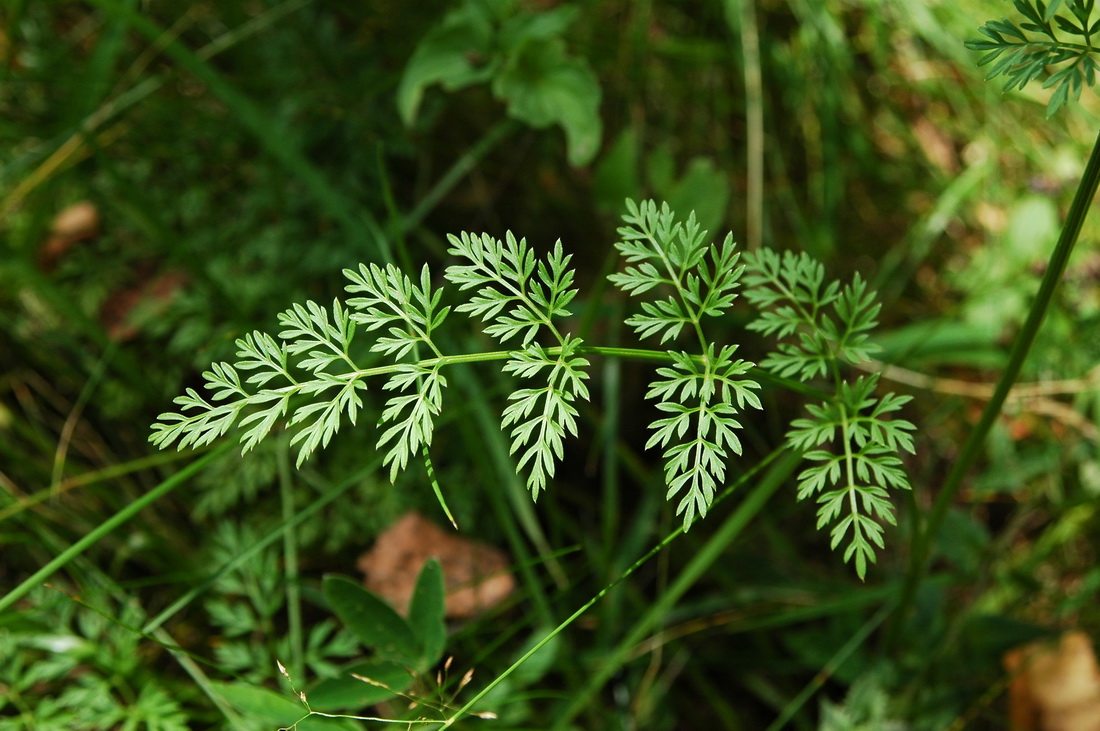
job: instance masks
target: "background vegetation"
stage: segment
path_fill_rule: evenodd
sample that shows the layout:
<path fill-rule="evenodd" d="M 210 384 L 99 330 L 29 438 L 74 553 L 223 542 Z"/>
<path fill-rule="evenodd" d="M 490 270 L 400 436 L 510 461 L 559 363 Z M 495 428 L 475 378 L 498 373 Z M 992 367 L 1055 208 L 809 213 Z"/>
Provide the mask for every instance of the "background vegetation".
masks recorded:
<path fill-rule="evenodd" d="M 1048 89 L 999 90 L 962 45 L 985 20 L 1014 12 L 1010 3 L 866 0 L 519 2 L 343 3 L 319 0 L 166 3 L 14 1 L 0 11 L 0 582 L 5 593 L 182 470 L 182 484 L 85 548 L 0 616 L 0 728 L 274 728 L 304 713 L 276 660 L 303 690 L 365 652 L 334 616 L 326 573 L 349 574 L 375 536 L 411 507 L 443 521 L 426 473 L 416 468 L 389 484 L 369 417 L 296 472 L 287 440 L 269 440 L 244 458 L 231 448 L 161 454 L 148 445 L 149 425 L 212 361 L 232 358 L 235 337 L 277 327 L 275 314 L 308 297 L 324 303 L 343 289 L 341 269 L 365 262 L 448 264 L 446 233 L 515 231 L 544 253 L 560 238 L 579 270 L 576 326 L 615 346 L 630 304 L 607 285 L 624 198 L 656 197 L 745 245 L 809 252 L 844 280 L 859 270 L 881 293 L 878 363 L 889 389 L 914 396 L 903 415 L 918 425 L 917 455 L 905 463 L 914 488 L 865 583 L 831 551 L 810 507 L 783 483 L 747 525 L 730 527 L 739 493 L 631 575 L 479 706 L 501 717 L 455 724 L 501 728 L 891 728 L 1004 728 L 1007 650 L 1071 626 L 1096 632 L 1100 302 L 1097 228 L 1088 226 L 1019 384 L 934 546 L 932 570 L 905 625 L 891 627 L 890 612 L 907 565 L 914 520 L 930 504 L 995 383 L 1011 340 L 1027 312 L 1097 127 L 1092 96 L 1047 120 Z M 645 451 L 647 364 L 600 360 L 593 369 L 593 401 L 556 477 L 533 506 L 496 423 L 510 384 L 472 367 L 453 376 L 464 407 L 445 410 L 432 453 L 436 476 L 463 531 L 509 551 L 520 588 L 492 613 L 448 628 L 449 675 L 426 674 L 410 691 L 426 705 L 463 702 L 679 525 L 665 498 L 658 455 Z M 730 468 L 740 474 L 768 454 L 803 407 L 787 393 L 768 390 L 760 416 L 746 416 L 745 455 Z M 768 345 L 735 313 L 717 333 L 757 362 Z M 400 720 L 425 712 L 390 699 L 354 712 Z M 504 27 L 480 24 L 487 7 L 513 20 Z M 66 231 L 58 213 L 86 217 Z M 353 723 L 311 717 L 317 728 Z"/>

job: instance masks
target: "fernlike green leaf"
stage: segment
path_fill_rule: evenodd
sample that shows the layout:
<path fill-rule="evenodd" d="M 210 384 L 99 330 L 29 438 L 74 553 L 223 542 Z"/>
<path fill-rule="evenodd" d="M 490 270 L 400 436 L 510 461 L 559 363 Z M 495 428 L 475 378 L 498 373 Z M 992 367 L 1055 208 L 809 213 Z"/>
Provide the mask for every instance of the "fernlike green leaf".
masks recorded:
<path fill-rule="evenodd" d="M 554 475 L 556 463 L 564 456 L 564 436 L 577 434 L 577 411 L 573 404 L 578 398 L 588 400 L 589 392 L 584 382 L 589 376 L 584 370 L 589 364 L 585 358 L 576 355 L 576 350 L 582 343 L 581 339 L 567 337 L 558 355 L 552 356 L 537 344 L 513 353 L 503 369 L 527 379 L 546 375 L 546 386 L 519 389 L 511 395 L 502 416 L 502 428 L 511 430 L 510 453 L 519 455 L 517 469 L 528 469 L 527 485 L 534 499 Z"/>
<path fill-rule="evenodd" d="M 395 481 L 398 473 L 406 468 L 409 458 L 420 453 L 421 448 L 431 443 L 434 430 L 434 418 L 438 416 L 442 408 L 442 390 L 447 384 L 438 363 L 428 366 L 418 364 L 399 364 L 398 369 L 386 384 L 383 390 L 396 391 L 414 391 L 391 397 L 387 402 L 379 423 L 383 426 L 393 422 L 380 436 L 377 443 L 379 450 L 390 445 L 382 466 L 388 466 L 391 483 Z"/>
<path fill-rule="evenodd" d="M 1066 4 L 1069 15 L 1057 13 L 1062 4 L 1059 0 L 1045 4 L 1040 0 L 1014 0 L 1015 9 L 1027 20 L 1018 24 L 1006 19 L 989 21 L 978 30 L 990 40 L 971 40 L 965 44 L 969 49 L 988 52 L 978 61 L 980 66 L 991 66 L 986 79 L 1006 76 L 1005 90 L 1020 89 L 1049 71 L 1044 87 L 1054 89 L 1047 106 L 1048 117 L 1053 114 L 1070 100 L 1077 100 L 1084 85 L 1093 86 L 1095 79 L 1093 55 L 1095 51 L 1091 44 L 1081 44 L 1081 39 L 1089 40 L 1100 28 L 1100 20 L 1091 20 L 1095 3 L 1091 0 Z"/>
<path fill-rule="evenodd" d="M 442 324 L 449 311 L 448 307 L 440 308 L 441 292 L 432 290 L 429 268 L 425 264 L 421 269 L 419 286 L 392 264 L 383 268 L 376 264 L 361 264 L 358 270 L 345 269 L 344 274 L 351 283 L 345 287 L 349 293 L 362 295 L 347 301 L 353 310 L 347 319 L 365 326 L 369 331 L 387 327 L 388 337 L 380 337 L 372 344 L 371 349 L 399 359 L 412 352 L 419 343 L 432 347 L 432 332 Z"/>
<path fill-rule="evenodd" d="M 703 358 L 705 364 L 701 367 L 690 354 L 668 351 L 674 366 L 658 369 L 661 379 L 652 383 L 646 398 L 658 398 L 657 410 L 671 415 L 654 421 L 651 425 L 653 432 L 646 446 L 650 448 L 661 446 L 664 450 L 667 499 L 683 493 L 676 512 L 683 515 L 684 529 L 688 529 L 697 515 L 704 518 L 716 491 L 724 483 L 726 466 L 731 454 L 741 454 L 742 448 L 736 432 L 742 425 L 733 417 L 747 406 L 762 408 L 755 392 L 760 384 L 743 376 L 752 368 L 750 363 L 733 359 L 735 348 L 730 346 L 717 353 L 712 344 Z"/>

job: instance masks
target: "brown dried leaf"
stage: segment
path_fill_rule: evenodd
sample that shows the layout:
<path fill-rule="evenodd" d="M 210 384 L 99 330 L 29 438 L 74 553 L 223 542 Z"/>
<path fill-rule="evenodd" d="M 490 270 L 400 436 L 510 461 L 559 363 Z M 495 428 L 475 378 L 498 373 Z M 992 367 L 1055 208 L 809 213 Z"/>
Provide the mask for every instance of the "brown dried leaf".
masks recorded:
<path fill-rule="evenodd" d="M 39 251 L 39 259 L 42 267 L 47 270 L 51 269 L 56 263 L 75 243 L 96 236 L 100 230 L 100 215 L 96 206 L 88 201 L 79 201 L 64 208 L 55 216 L 51 224 L 49 237 Z"/>
<path fill-rule="evenodd" d="M 1010 727 L 1016 731 L 1100 731 L 1100 671 L 1090 638 L 1082 631 L 1066 633 L 1057 644 L 1035 643 L 1007 653 L 1004 662 L 1007 670 L 1014 675 L 1009 688 L 1009 703 Z"/>
<path fill-rule="evenodd" d="M 359 558 L 358 567 L 366 576 L 365 586 L 391 603 L 399 613 L 406 615 L 420 570 L 429 558 L 436 558 L 441 564 L 446 592 L 445 613 L 447 617 L 462 619 L 472 617 L 499 604 L 513 591 L 516 582 L 507 569 L 509 563 L 507 556 L 495 548 L 447 532 L 413 511 L 405 515 L 386 531 L 379 535 L 373 548 Z"/>
<path fill-rule="evenodd" d="M 185 286 L 188 280 L 186 275 L 180 272 L 167 271 L 132 287 L 115 291 L 103 303 L 100 310 L 100 319 L 112 340 L 127 341 L 138 335 L 144 324 L 161 314 L 177 292 Z"/>

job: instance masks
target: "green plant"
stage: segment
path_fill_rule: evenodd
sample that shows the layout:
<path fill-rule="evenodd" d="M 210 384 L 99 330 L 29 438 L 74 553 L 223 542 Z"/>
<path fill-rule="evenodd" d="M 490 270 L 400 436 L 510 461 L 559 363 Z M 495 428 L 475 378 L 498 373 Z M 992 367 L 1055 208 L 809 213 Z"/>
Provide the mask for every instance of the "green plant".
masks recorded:
<path fill-rule="evenodd" d="M 488 235 L 450 236 L 450 254 L 463 263 L 447 267 L 446 279 L 471 295 L 454 309 L 484 322 L 484 333 L 514 350 L 449 354 L 437 335 L 451 311 L 424 264 L 416 282 L 394 266 L 365 265 L 344 271 L 352 298 L 327 309 L 312 301 L 281 313 L 279 338 L 257 331 L 237 340 L 238 362 L 215 364 L 205 373 L 207 397 L 192 389 L 176 399 L 181 411 L 162 414 L 150 438 L 158 447 L 206 445 L 238 426 L 244 451 L 251 449 L 283 418 L 293 428 L 299 466 L 337 433 L 343 421 L 356 423 L 368 377 L 388 376 L 382 390 L 392 393 L 381 414 L 378 442 L 392 481 L 417 454 L 427 457 L 447 381 L 443 369 L 458 362 L 503 361 L 502 371 L 530 385 L 512 390 L 500 421 L 533 498 L 546 487 L 563 455 L 565 437 L 577 435 L 577 401 L 587 400 L 588 356 L 634 357 L 663 362 L 646 395 L 663 415 L 653 421 L 647 447 L 663 449 L 668 500 L 678 495 L 684 530 L 705 513 L 726 477 L 727 462 L 743 450 L 737 434 L 745 408 L 761 409 L 758 375 L 795 376 L 806 383 L 829 375 L 834 390 L 792 425 L 788 445 L 816 464 L 800 475 L 799 498 L 817 497 L 819 528 L 832 523 L 831 546 L 847 541 L 844 556 L 862 578 L 883 542 L 881 522 L 895 522 L 887 490 L 909 488 L 897 452 L 913 450 L 910 422 L 890 418 L 908 399 L 891 394 L 875 397 L 876 377 L 845 381 L 841 367 L 866 359 L 878 308 L 861 277 L 844 287 L 824 281 L 824 267 L 808 257 L 762 250 L 742 265 L 731 235 L 715 246 L 692 217 L 679 221 L 667 205 L 628 202 L 616 246 L 627 265 L 610 280 L 628 294 L 648 297 L 626 322 L 642 339 L 658 336 L 662 344 L 688 334 L 695 350 L 645 350 L 591 346 L 565 328 L 574 275 L 559 240 L 543 261 L 525 241 L 508 233 L 503 242 Z M 763 311 L 749 328 L 780 338 L 779 348 L 762 362 L 763 372 L 736 356 L 737 345 L 717 343 L 705 334 L 704 323 L 731 310 L 743 277 L 748 300 Z M 351 347 L 358 328 L 384 332 L 368 347 L 393 363 L 369 368 L 357 364 Z"/>
<path fill-rule="evenodd" d="M 140 620 L 140 610 L 131 605 L 120 606 L 99 589 L 92 590 L 79 600 L 55 587 L 37 590 L 38 607 L 19 616 L 10 614 L 0 627 L 0 726 L 5 731 L 33 728 L 142 729 L 182 730 L 191 727 L 185 710 L 186 700 L 177 696 L 142 663 L 142 637 L 132 629 Z M 96 612 L 86 610 L 88 605 L 102 607 Z"/>
<path fill-rule="evenodd" d="M 1100 29 L 1100 18 L 1093 19 L 1095 0 L 1051 0 L 1046 4 L 1041 0 L 1014 0 L 1014 7 L 1026 18 L 1018 24 L 1006 18 L 986 22 L 979 30 L 987 39 L 968 40 L 965 44 L 968 49 L 987 52 L 979 61 L 980 66 L 991 66 L 986 79 L 1006 75 L 1005 90 L 1022 89 L 1030 82 L 1047 73 L 1050 67 L 1065 64 L 1048 76 L 1041 86 L 1055 89 L 1048 102 L 1047 115 L 1052 115 L 1070 99 L 1079 100 L 1084 85 L 1095 86 L 1097 67 L 1093 54 L 1097 52 L 1092 39 Z M 1061 14 L 1057 12 L 1063 5 L 1070 12 Z"/>
<path fill-rule="evenodd" d="M 507 103 L 508 116 L 540 129 L 557 124 L 565 131 L 569 161 L 576 166 L 589 163 L 598 150 L 602 124 L 599 114 L 600 85 L 586 59 L 573 57 L 566 53 L 564 35 L 579 13 L 575 6 L 563 5 L 538 13 L 522 11 L 515 0 L 467 0 L 451 11 L 422 38 L 406 67 L 397 92 L 397 106 L 406 125 L 415 121 L 426 90 L 437 83 L 452 92 L 474 84 L 489 82 L 494 96 Z"/>
<path fill-rule="evenodd" d="M 782 339 L 778 349 L 761 363 L 781 376 L 794 376 L 803 381 L 831 376 L 836 390 L 828 401 L 807 406 L 810 417 L 795 420 L 787 437 L 791 445 L 816 465 L 800 473 L 799 498 L 818 497 L 818 529 L 833 522 L 831 544 L 834 549 L 850 535 L 844 556 L 846 562 L 854 557 L 858 576 L 864 577 L 868 561 L 875 561 L 874 547 L 884 547 L 882 522 L 896 524 L 888 490 L 911 489 L 898 452 L 914 453 L 911 422 L 890 417 L 912 398 L 891 393 L 876 399 L 878 375 L 862 376 L 850 383 L 843 380 L 841 365 L 866 362 L 875 348 L 868 342 L 879 308 L 860 275 L 842 289 L 837 281 L 824 286 L 824 267 L 807 256 L 786 252 L 782 257 L 767 248 L 750 257 L 747 298 L 765 312 L 748 327 Z M 819 448 L 828 442 L 834 446 L 833 452 Z"/>
<path fill-rule="evenodd" d="M 910 564 L 892 627 L 891 642 L 897 644 L 907 614 L 912 611 L 918 589 L 924 577 L 933 542 L 942 528 L 950 507 L 962 486 L 965 477 L 975 461 L 1019 376 L 1053 301 L 1100 183 L 1100 135 L 1095 141 L 1068 212 L 1025 320 L 1015 337 L 1006 363 L 976 425 L 970 429 L 959 456 L 954 462 L 928 513 L 918 517 L 917 530 L 910 555 Z M 1024 0 L 1015 0 L 1016 8 L 1032 21 L 1049 19 L 1061 3 L 1057 2 L 1045 7 L 1040 0 L 1033 6 Z M 1092 14 L 1093 1 L 1082 4 L 1068 0 L 1067 5 L 1076 13 Z M 1024 78 L 1020 85 L 1026 83 L 1041 72 L 1041 67 Z M 1094 77 L 1088 74 L 1085 79 L 1091 86 L 1094 82 Z M 1006 72 L 1006 66 L 993 69 L 998 73 Z M 997 42 L 1006 47 L 1013 44 L 1001 40 Z"/>
<path fill-rule="evenodd" d="M 369 652 L 365 655 L 337 667 L 311 664 L 311 675 L 320 674 L 316 682 L 309 682 L 295 702 L 260 686 L 254 678 L 219 685 L 219 692 L 241 710 L 259 720 L 289 726 L 316 715 L 340 717 L 341 712 L 356 710 L 400 696 L 415 683 L 419 693 L 427 693 L 431 669 L 441 662 L 446 638 L 444 619 L 444 590 L 441 570 L 438 562 L 430 561 L 422 569 L 410 605 L 408 619 L 402 617 L 382 599 L 355 582 L 339 576 L 325 577 L 323 592 L 328 605 L 344 626 L 345 632 L 331 639 L 332 625 L 327 621 L 317 624 L 311 633 L 309 647 L 313 655 L 325 645 L 340 646 L 341 654 L 353 655 L 358 645 Z M 276 671 L 293 684 L 300 681 L 277 658 L 265 657 L 262 662 L 253 663 L 266 673 Z"/>
<path fill-rule="evenodd" d="M 1093 274 L 1085 256 L 1073 261 L 1065 285 L 1079 283 L 1081 312 L 1055 301 L 1007 404 L 1020 411 L 992 423 L 994 446 L 965 451 L 977 479 L 944 479 L 973 426 L 974 400 L 926 384 L 965 380 L 979 389 L 1009 360 L 1002 339 L 1029 311 L 1030 289 L 1044 273 L 1037 258 L 1015 256 L 1006 275 L 998 265 L 980 271 L 989 296 L 965 300 L 969 314 L 993 316 L 963 328 L 956 293 L 975 293 L 976 270 L 955 265 L 978 250 L 1004 266 L 1006 253 L 992 222 L 1035 180 L 1054 221 L 1085 120 L 1071 112 L 1065 125 L 1041 125 L 1042 106 L 1013 96 L 995 118 L 960 46 L 978 3 L 877 3 L 871 0 L 553 5 L 519 0 L 449 0 L 447 8 L 373 3 L 369 13 L 305 0 L 133 8 L 116 0 L 71 4 L 13 3 L 0 42 L 7 84 L 0 124 L 10 163 L 0 173 L 8 257 L 0 264 L 0 662 L 23 662 L 0 679 L 0 725 L 273 727 L 304 717 L 291 677 L 318 713 L 296 726 L 352 729 L 355 720 L 327 718 L 322 687 L 340 675 L 357 691 L 377 691 L 374 714 L 405 726 L 427 716 L 479 727 L 470 711 L 494 710 L 496 728 L 883 726 L 896 720 L 915 730 L 994 713 L 1001 652 L 1011 644 L 965 617 L 995 611 L 998 621 L 1041 616 L 1094 623 L 1094 510 L 1085 470 L 1094 438 L 1050 424 L 1017 396 L 1091 368 Z M 520 589 L 516 605 L 448 628 L 455 663 L 477 670 L 477 690 L 457 712 L 455 683 L 426 680 L 396 695 L 349 677 L 342 657 L 376 651 L 336 630 L 321 571 L 349 572 L 348 562 L 399 511 L 431 501 L 418 461 L 433 462 L 463 529 L 510 550 Z M 330 303 L 347 262 L 398 263 L 397 273 L 421 289 L 421 261 L 430 261 L 430 294 L 450 310 L 429 338 L 449 360 L 425 373 L 415 368 L 437 356 L 424 341 L 402 356 L 369 348 L 391 328 L 412 332 L 400 317 L 371 332 L 341 297 L 353 331 L 286 358 L 296 385 L 278 373 L 262 386 L 247 381 L 269 368 L 237 371 L 242 391 L 273 396 L 221 414 L 232 422 L 212 455 L 147 454 L 145 425 L 195 367 L 229 359 L 234 339 L 274 319 L 271 307 L 299 301 L 308 326 L 317 329 L 307 297 L 336 328 Z M 744 267 L 720 316 L 700 314 L 686 279 L 622 297 L 604 276 L 620 265 L 593 210 L 615 211 L 625 197 L 665 199 L 705 229 L 742 231 L 750 253 L 769 243 L 816 256 L 847 284 L 855 262 L 882 294 L 884 314 L 863 307 L 851 324 L 881 319 L 891 339 L 862 377 L 847 356 L 852 338 L 825 279 L 814 296 L 782 300 L 783 276 L 743 253 Z M 523 351 L 524 329 L 499 346 L 456 309 L 495 281 L 462 291 L 445 278 L 447 229 L 527 231 L 537 267 L 553 250 L 531 234 L 551 222 L 583 287 L 551 322 L 587 364 L 572 371 L 539 362 L 531 378 L 500 368 Z M 168 267 L 186 275 L 163 316 L 135 319 L 136 339 L 107 347 L 99 306 Z M 59 205 L 88 198 L 103 220 L 100 237 L 74 247 L 51 273 L 36 266 L 42 235 Z M 96 611 L 54 591 L 27 593 L 47 579 L 127 625 L 88 635 L 104 657 L 59 653 L 48 642 L 73 614 Z M 876 644 L 877 622 L 896 605 L 899 547 L 927 558 L 928 577 L 915 570 L 900 644 Z M 835 559 L 880 555 L 865 584 L 822 549 L 812 514 L 792 504 L 800 491 L 834 533 L 843 528 Z M 920 460 L 907 457 L 899 413 L 886 395 L 900 371 L 919 427 Z M 670 301 L 684 317 L 678 337 L 635 342 L 647 310 Z M 1089 426 L 1095 389 L 1044 399 Z M 539 428 L 558 426 L 562 456 L 533 451 L 517 477 L 514 466 L 539 443 Z M 749 311 L 788 308 L 794 332 L 768 331 Z M 564 419 L 531 423 L 544 404 L 572 407 L 573 431 Z M 860 444 L 873 429 L 898 433 L 896 451 Z M 562 341 L 541 324 L 532 341 L 553 359 Z M 903 459 L 918 499 L 892 492 L 906 476 L 881 468 Z M 921 506 L 941 488 L 944 520 L 926 522 Z M 549 493 L 535 506 L 524 488 L 537 468 Z M 297 368 L 314 350 L 335 357 L 322 372 Z M 714 363 L 747 365 L 726 390 Z M 983 350 L 954 360 L 943 335 Z M 231 449 L 254 428 L 258 440 L 245 459 Z M 405 387 L 386 391 L 400 364 L 412 367 Z M 194 390 L 216 409 L 239 398 Z M 665 466 L 682 482 L 666 506 Z M 600 121 L 621 144 L 600 148 Z M 702 258 L 712 275 L 722 238 Z M 526 683 L 536 665 L 551 676 L 547 683 Z M 402 667 L 385 683 L 394 689 L 411 677 Z M 516 420 L 501 429 L 502 411 L 516 403 Z M 516 429 L 534 430 L 509 456 Z M 742 427 L 720 432 L 714 418 L 730 418 Z M 375 433 L 370 426 L 392 406 L 395 412 Z"/>

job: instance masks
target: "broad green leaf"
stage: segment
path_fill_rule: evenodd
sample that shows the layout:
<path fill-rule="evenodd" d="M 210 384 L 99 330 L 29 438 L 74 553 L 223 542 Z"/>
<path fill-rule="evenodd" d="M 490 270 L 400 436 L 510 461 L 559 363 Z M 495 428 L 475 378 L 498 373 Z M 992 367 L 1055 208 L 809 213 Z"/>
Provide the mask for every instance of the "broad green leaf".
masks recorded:
<path fill-rule="evenodd" d="M 563 5 L 543 12 L 517 14 L 507 19 L 502 25 L 500 36 L 501 46 L 508 52 L 518 49 L 527 42 L 562 36 L 578 15 L 578 8 L 570 5 Z"/>
<path fill-rule="evenodd" d="M 601 92 L 598 80 L 586 61 L 569 57 L 560 37 L 531 40 L 516 53 L 511 55 L 495 77 L 492 86 L 494 95 L 506 102 L 509 115 L 536 128 L 544 128 L 556 124 L 562 127 L 566 136 L 569 162 L 575 166 L 588 164 L 597 152 L 602 132 L 602 124 L 599 114 Z"/>
<path fill-rule="evenodd" d="M 328 576 L 324 578 L 323 591 L 333 610 L 349 630 L 359 637 L 365 647 L 374 649 L 380 657 L 412 667 L 416 667 L 419 654 L 419 644 L 407 622 L 380 598 L 350 579 L 337 576 Z"/>
<path fill-rule="evenodd" d="M 422 39 L 405 69 L 397 93 L 397 105 L 402 119 L 407 126 L 414 121 L 425 90 L 435 84 L 441 84 L 447 91 L 455 91 L 470 85 L 487 81 L 494 71 L 491 61 L 493 27 L 490 18 L 476 3 L 470 3 L 446 15 L 443 21 Z"/>
<path fill-rule="evenodd" d="M 627 127 L 605 153 L 595 167 L 593 190 L 599 204 L 609 210 L 616 211 L 621 209 L 623 200 L 627 198 L 638 198 L 642 190 L 639 172 L 638 150 L 639 146 L 637 131 L 632 127 Z"/>
<path fill-rule="evenodd" d="M 421 644 L 423 665 L 420 669 L 425 671 L 441 659 L 446 641 L 446 627 L 444 622 L 445 592 L 442 572 L 439 562 L 433 559 L 425 563 L 420 573 L 409 607 L 408 623 Z"/>

